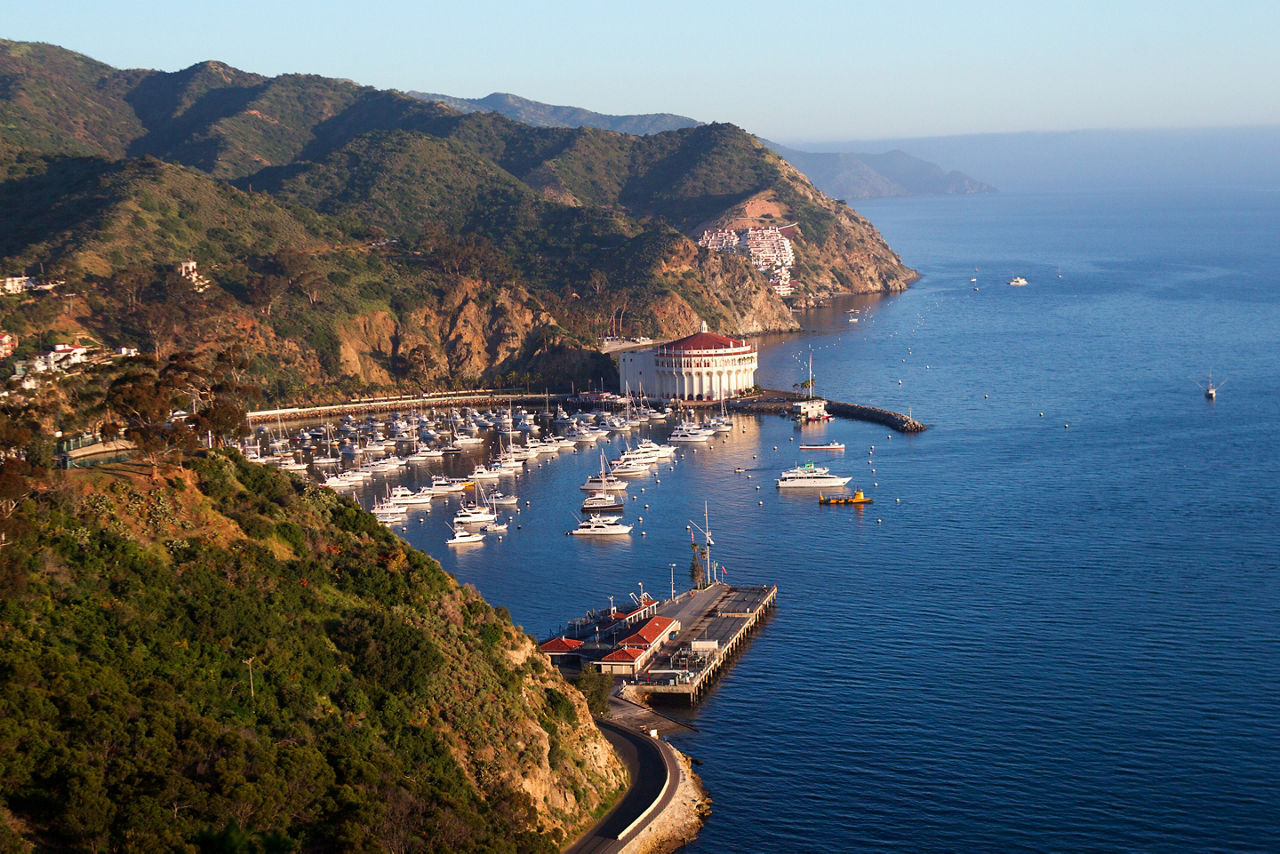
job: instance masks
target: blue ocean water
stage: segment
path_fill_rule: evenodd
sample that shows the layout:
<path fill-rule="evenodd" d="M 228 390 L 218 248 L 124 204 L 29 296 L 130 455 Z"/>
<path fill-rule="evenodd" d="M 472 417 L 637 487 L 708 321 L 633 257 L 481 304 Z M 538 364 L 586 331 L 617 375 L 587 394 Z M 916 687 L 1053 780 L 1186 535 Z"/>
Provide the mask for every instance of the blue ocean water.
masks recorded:
<path fill-rule="evenodd" d="M 522 510 L 504 539 L 450 552 L 443 508 L 410 519 L 403 533 L 539 638 L 580 613 L 643 589 L 660 595 L 687 582 L 690 522 L 709 517 L 728 582 L 780 584 L 778 609 L 689 720 L 697 729 L 672 740 L 693 758 L 715 805 L 694 851 L 969 850 L 1280 850 L 1280 291 L 1280 192 L 1002 195 L 865 202 L 859 208 L 923 277 L 909 292 L 881 299 L 851 298 L 802 317 L 805 333 L 761 340 L 761 382 L 786 388 L 806 378 L 810 351 L 820 395 L 910 412 L 931 429 L 911 438 L 850 420 L 801 430 L 781 418 L 741 419 L 734 433 L 634 486 L 628 517 L 638 528 L 627 542 L 595 543 L 568 537 L 584 476 L 600 467 L 596 452 L 560 456 L 502 486 L 521 495 Z M 876 500 L 869 508 L 819 507 L 812 496 L 778 495 L 771 478 L 803 459 L 799 438 L 842 439 L 849 450 L 826 461 Z M 1223 389 L 1211 403 L 1199 391 L 1211 371 Z"/>

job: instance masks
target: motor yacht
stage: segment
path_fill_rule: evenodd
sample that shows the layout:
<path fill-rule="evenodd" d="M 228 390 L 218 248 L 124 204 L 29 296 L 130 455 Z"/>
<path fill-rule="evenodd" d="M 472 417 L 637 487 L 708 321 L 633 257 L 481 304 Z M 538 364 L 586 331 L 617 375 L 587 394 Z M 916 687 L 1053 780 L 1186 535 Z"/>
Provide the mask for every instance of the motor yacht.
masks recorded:
<path fill-rule="evenodd" d="M 777 488 L 827 488 L 844 486 L 851 480 L 851 476 L 843 476 L 831 474 L 830 469 L 826 467 L 816 466 L 811 462 L 784 471 L 775 481 Z"/>
<path fill-rule="evenodd" d="M 673 431 L 667 440 L 674 443 L 700 443 L 707 442 L 714 434 L 714 430 L 706 429 L 691 421 L 682 421 Z"/>
<path fill-rule="evenodd" d="M 479 532 L 461 530 L 455 528 L 451 537 L 445 541 L 447 545 L 459 545 L 479 543 L 484 540 L 484 534 Z"/>
<path fill-rule="evenodd" d="M 633 527 L 629 524 L 624 524 L 602 516 L 589 516 L 581 520 L 577 528 L 570 530 L 569 534 L 577 536 L 604 536 L 629 535 Z"/>
<path fill-rule="evenodd" d="M 582 513 L 591 513 L 595 514 L 606 513 L 619 513 L 623 512 L 625 505 L 621 496 L 605 491 L 592 492 L 582 503 L 581 508 Z"/>

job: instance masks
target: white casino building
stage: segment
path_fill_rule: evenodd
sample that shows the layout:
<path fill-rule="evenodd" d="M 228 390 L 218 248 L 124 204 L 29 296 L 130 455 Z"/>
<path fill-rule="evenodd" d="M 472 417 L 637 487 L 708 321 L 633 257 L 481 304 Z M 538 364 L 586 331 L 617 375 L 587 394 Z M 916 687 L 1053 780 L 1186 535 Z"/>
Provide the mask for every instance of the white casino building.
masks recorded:
<path fill-rule="evenodd" d="M 687 400 L 717 400 L 734 396 L 754 386 L 758 358 L 755 346 L 745 341 L 709 332 L 704 321 L 698 333 L 649 349 L 619 353 L 620 391 L 644 392 L 645 396 Z"/>

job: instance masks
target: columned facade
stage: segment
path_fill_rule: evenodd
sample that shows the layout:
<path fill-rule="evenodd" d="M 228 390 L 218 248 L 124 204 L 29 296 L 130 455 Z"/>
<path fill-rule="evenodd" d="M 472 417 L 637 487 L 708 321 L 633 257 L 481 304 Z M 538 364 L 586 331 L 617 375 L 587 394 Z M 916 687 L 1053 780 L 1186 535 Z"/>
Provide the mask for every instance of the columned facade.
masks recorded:
<path fill-rule="evenodd" d="M 645 396 L 687 400 L 717 400 L 738 395 L 754 386 L 757 363 L 757 348 L 743 340 L 735 339 L 709 332 L 704 322 L 701 332 L 659 346 L 655 349 L 620 353 L 620 376 L 623 387 L 620 391 L 644 392 Z"/>

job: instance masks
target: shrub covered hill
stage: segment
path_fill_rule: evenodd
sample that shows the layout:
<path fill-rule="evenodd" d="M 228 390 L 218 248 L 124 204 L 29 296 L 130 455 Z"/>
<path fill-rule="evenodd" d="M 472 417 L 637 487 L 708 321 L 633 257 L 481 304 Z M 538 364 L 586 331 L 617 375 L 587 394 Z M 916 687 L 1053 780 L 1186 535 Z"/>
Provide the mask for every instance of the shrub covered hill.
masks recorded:
<path fill-rule="evenodd" d="M 588 128 L 534 128 L 491 113 L 462 114 L 394 92 L 304 74 L 266 78 L 209 61 L 175 73 L 115 69 L 53 45 L 0 41 L 0 258 L 6 275 L 46 273 L 67 279 L 62 299 L 0 302 L 0 327 L 23 336 L 52 328 L 89 332 L 105 344 L 129 344 L 157 353 L 241 343 L 258 356 L 255 371 L 273 397 L 381 386 L 513 381 L 561 386 L 600 376 L 611 368 L 590 347 L 600 334 L 673 335 L 692 331 L 701 319 L 723 332 L 746 334 L 795 326 L 784 304 L 744 259 L 701 251 L 691 239 L 711 225 L 796 224 L 797 276 L 807 294 L 900 290 L 915 277 L 870 225 L 844 204 L 827 199 L 789 165 L 736 126 L 706 125 L 639 137 Z M 173 275 L 176 263 L 195 259 L 205 280 L 194 282 Z"/>
<path fill-rule="evenodd" d="M 423 554 L 404 544 L 346 498 L 226 452 L 209 452 L 178 467 L 114 466 L 43 474 L 9 458 L 0 470 L 0 850 L 410 851 L 429 850 L 554 851 L 616 797 L 626 773 L 594 724 L 581 694 L 565 683 L 527 636 Z"/>

